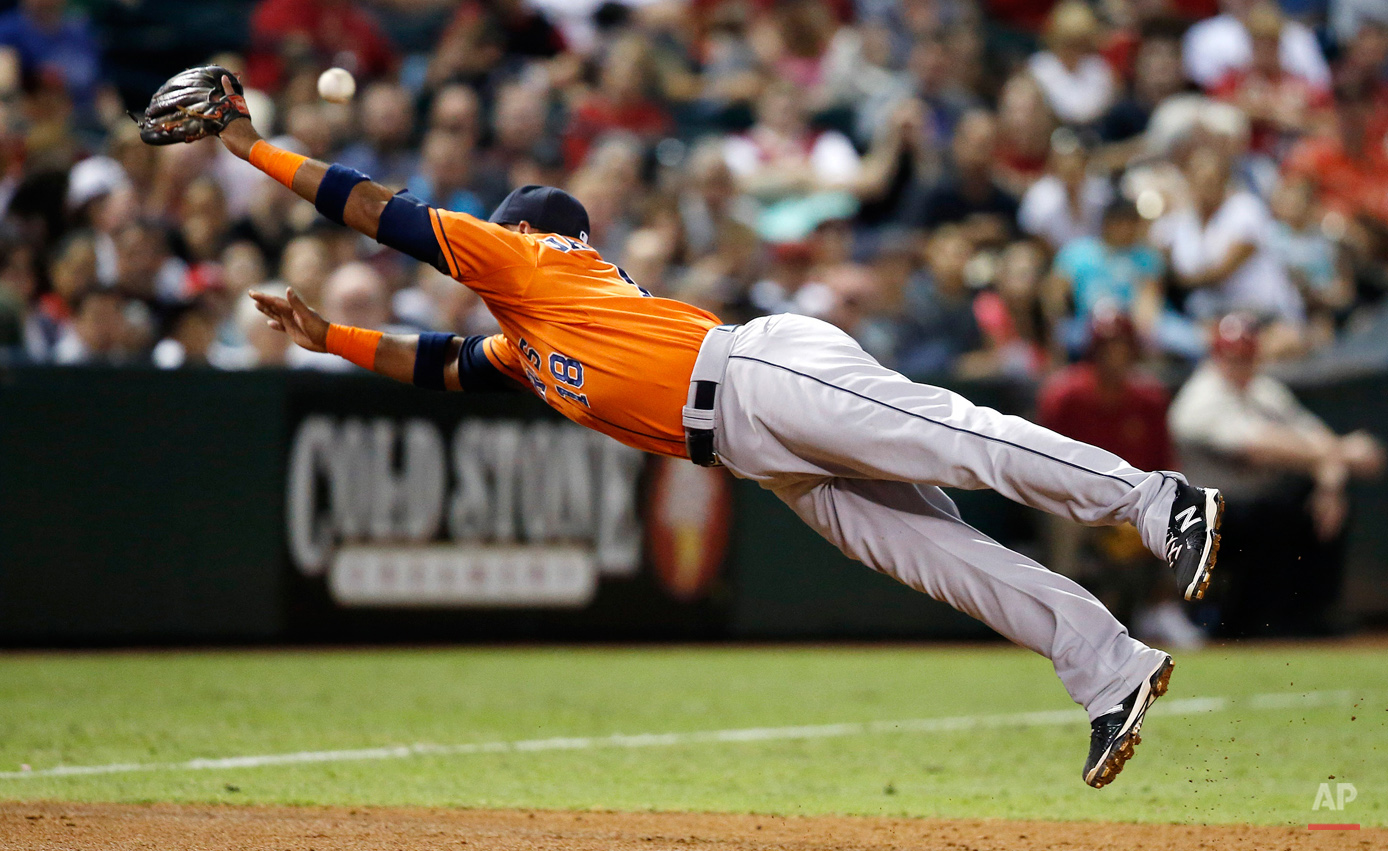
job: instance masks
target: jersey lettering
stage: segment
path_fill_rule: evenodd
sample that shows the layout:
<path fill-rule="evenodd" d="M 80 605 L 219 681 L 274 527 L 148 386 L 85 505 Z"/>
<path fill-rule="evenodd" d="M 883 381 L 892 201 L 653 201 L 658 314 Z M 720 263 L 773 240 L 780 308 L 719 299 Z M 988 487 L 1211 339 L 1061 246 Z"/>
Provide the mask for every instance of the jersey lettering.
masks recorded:
<path fill-rule="evenodd" d="M 537 374 L 527 366 L 524 370 L 526 376 L 541 399 L 547 399 L 547 386 Z"/>
<path fill-rule="evenodd" d="M 575 388 L 582 388 L 584 381 L 584 365 L 576 359 L 568 357 L 560 353 L 556 352 L 551 354 L 549 361 L 550 372 L 557 381 Z"/>
<path fill-rule="evenodd" d="M 678 458 L 687 454 L 680 410 L 687 400 L 688 385 L 670 376 L 688 376 L 708 330 L 720 323 L 716 315 L 644 290 L 626 273 L 603 259 L 584 234 L 520 233 L 463 214 L 428 207 L 428 223 L 451 276 L 479 294 L 503 330 L 491 336 L 481 350 L 494 366 L 570 419 L 639 449 Z"/>
<path fill-rule="evenodd" d="M 539 354 L 523 337 L 518 340 L 518 347 L 522 355 L 534 369 L 538 370 L 541 365 L 541 359 Z"/>
<path fill-rule="evenodd" d="M 614 267 L 621 279 L 637 289 L 643 297 L 653 297 L 652 293 L 647 290 L 636 283 L 625 270 L 620 267 Z"/>
<path fill-rule="evenodd" d="M 565 253 L 569 253 L 570 251 L 595 250 L 590 247 L 573 239 L 559 235 L 549 235 L 540 240 L 541 243 Z"/>
<path fill-rule="evenodd" d="M 555 388 L 557 394 L 561 397 L 568 399 L 585 407 L 591 407 L 586 394 L 575 393 L 560 385 L 556 385 Z"/>

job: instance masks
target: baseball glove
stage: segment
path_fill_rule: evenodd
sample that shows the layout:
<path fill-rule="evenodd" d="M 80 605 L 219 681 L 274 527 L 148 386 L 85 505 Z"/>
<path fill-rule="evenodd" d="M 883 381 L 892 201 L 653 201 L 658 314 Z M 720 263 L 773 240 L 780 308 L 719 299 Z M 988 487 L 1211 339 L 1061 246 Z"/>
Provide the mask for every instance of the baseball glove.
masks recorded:
<path fill-rule="evenodd" d="M 136 119 L 142 140 L 150 145 L 166 145 L 182 142 L 192 142 L 205 137 L 218 135 L 229 124 L 238 118 L 249 118 L 243 87 L 232 72 L 221 66 L 211 65 L 188 69 L 172 77 L 156 91 L 142 118 Z M 226 93 L 222 81 L 224 76 L 230 79 L 234 94 Z"/>

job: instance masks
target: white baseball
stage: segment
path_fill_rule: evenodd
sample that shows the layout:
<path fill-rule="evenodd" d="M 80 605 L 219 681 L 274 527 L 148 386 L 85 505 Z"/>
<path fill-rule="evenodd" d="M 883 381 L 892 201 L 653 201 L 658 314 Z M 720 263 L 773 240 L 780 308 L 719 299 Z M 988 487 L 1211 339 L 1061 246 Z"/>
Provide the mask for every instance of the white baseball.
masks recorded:
<path fill-rule="evenodd" d="M 333 103 L 348 103 L 353 97 L 356 90 L 356 84 L 353 75 L 348 71 L 339 67 L 333 67 L 323 72 L 318 79 L 317 85 L 319 94 L 323 99 Z"/>

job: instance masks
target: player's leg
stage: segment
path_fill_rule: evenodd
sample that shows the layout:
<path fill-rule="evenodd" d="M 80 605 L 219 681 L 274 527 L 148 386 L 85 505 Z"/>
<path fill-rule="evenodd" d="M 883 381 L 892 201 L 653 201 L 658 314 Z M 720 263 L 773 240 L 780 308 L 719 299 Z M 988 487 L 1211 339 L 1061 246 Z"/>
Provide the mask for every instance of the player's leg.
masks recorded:
<path fill-rule="evenodd" d="M 777 316 L 740 328 L 728 364 L 721 395 L 718 446 L 725 465 L 749 479 L 796 472 L 917 482 L 966 489 L 992 488 L 1012 500 L 1089 525 L 1134 524 L 1147 547 L 1160 557 L 1168 557 L 1170 524 L 1178 495 L 1185 501 L 1204 494 L 1175 473 L 1141 471 L 1110 452 L 1066 437 L 1021 418 L 976 405 L 952 391 L 913 382 L 878 363 L 843 332 L 825 323 L 797 316 Z M 1200 502 L 1200 518 L 1214 521 L 1214 505 Z M 1202 541 L 1201 564 L 1213 543 L 1212 532 Z"/>
<path fill-rule="evenodd" d="M 1085 770 L 1085 781 L 1098 786 L 1110 781 L 1133 751 L 1147 706 L 1165 690 L 1171 657 L 1134 640 L 1105 607 L 1081 586 L 1008 549 L 965 523 L 948 497 L 936 487 L 889 481 L 835 478 L 805 479 L 771 487 L 773 491 L 809 524 L 849 556 L 982 621 L 1007 638 L 1050 659 L 1067 691 L 1087 712 L 1092 723 L 1091 752 Z"/>
<path fill-rule="evenodd" d="M 1118 703 L 1164 654 L 1138 643 L 1098 600 L 1075 582 L 994 541 L 962 520 L 950 499 L 937 487 L 879 480 L 834 478 L 803 481 L 771 489 L 805 521 L 849 556 L 987 624 L 1008 639 L 1050 659 L 1071 697 L 1088 711 L 1092 720 Z"/>

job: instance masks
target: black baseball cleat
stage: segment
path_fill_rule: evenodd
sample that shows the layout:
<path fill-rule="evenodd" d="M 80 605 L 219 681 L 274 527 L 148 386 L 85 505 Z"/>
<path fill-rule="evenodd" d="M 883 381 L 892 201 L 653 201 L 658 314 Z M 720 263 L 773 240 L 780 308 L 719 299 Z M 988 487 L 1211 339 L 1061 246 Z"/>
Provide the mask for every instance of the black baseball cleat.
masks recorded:
<path fill-rule="evenodd" d="M 1171 656 L 1165 656 L 1154 672 L 1114 709 L 1091 722 L 1091 740 L 1089 753 L 1083 775 L 1084 782 L 1095 788 L 1101 788 L 1111 782 L 1122 769 L 1127 760 L 1133 756 L 1135 747 L 1140 743 L 1140 730 L 1145 713 L 1156 699 L 1165 694 L 1174 665 Z"/>
<path fill-rule="evenodd" d="M 1201 600 L 1207 589 L 1220 545 L 1220 526 L 1224 509 L 1224 499 L 1217 489 L 1178 484 L 1172 508 L 1166 544 L 1166 560 L 1176 576 L 1179 591 L 1187 601 Z"/>

